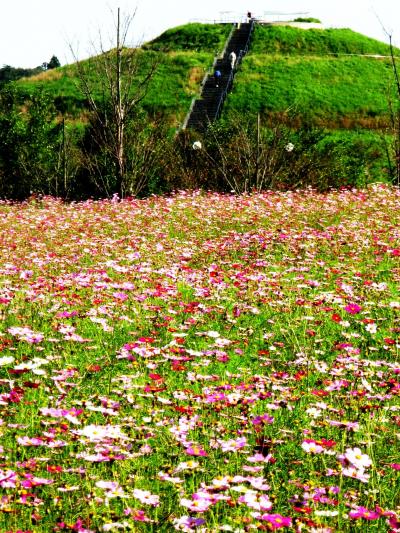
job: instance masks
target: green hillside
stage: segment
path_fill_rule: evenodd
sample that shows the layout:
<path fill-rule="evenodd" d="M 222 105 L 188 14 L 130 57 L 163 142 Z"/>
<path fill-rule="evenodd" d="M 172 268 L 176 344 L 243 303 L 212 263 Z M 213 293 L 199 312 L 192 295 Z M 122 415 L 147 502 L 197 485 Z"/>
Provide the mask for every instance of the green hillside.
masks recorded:
<path fill-rule="evenodd" d="M 347 29 L 305 30 L 287 26 L 256 26 L 250 52 L 246 57 L 236 78 L 234 89 L 227 102 L 224 113 L 239 112 L 260 113 L 271 120 L 279 120 L 290 111 L 316 124 L 332 127 L 382 127 L 387 121 L 389 95 L 394 93 L 390 46 Z"/>
<path fill-rule="evenodd" d="M 224 111 L 225 117 L 232 113 L 260 113 L 270 119 L 277 120 L 291 110 L 308 121 L 332 127 L 355 126 L 381 127 L 386 119 L 390 86 L 393 78 L 388 45 L 347 29 L 307 30 L 286 26 L 256 25 L 249 53 L 245 58 L 235 79 L 233 91 L 229 96 Z M 145 72 L 151 62 L 156 61 L 159 66 L 143 102 L 143 109 L 151 116 L 161 117 L 176 126 L 181 124 L 193 97 L 199 94 L 201 81 L 213 62 L 214 56 L 222 51 L 232 26 L 228 24 L 188 24 L 167 31 L 152 41 L 145 44 L 140 52 L 141 60 L 141 71 Z M 22 80 L 20 84 L 28 94 L 37 88 L 44 88 L 53 98 L 60 113 L 77 118 L 84 113 L 85 101 L 79 90 L 75 66 L 71 65 Z M 126 56 L 138 52 L 126 49 Z M 102 94 L 99 86 L 99 99 Z"/>
<path fill-rule="evenodd" d="M 195 23 L 191 23 L 186 25 L 173 28 L 166 31 L 150 42 L 145 44 L 143 48 L 147 50 L 164 51 L 162 52 L 179 51 L 210 52 L 217 53 L 223 49 L 232 27 L 230 24 L 217 24 L 211 25 Z"/>
<path fill-rule="evenodd" d="M 81 62 L 50 70 L 3 87 L 0 97 L 0 197 L 24 198 L 32 191 L 71 198 L 102 197 L 114 193 L 142 195 L 188 188 L 239 192 L 270 187 L 284 188 L 310 186 L 324 189 L 350 184 L 356 186 L 383 180 L 400 182 L 399 155 L 389 123 L 390 102 L 398 103 L 388 45 L 349 30 L 300 29 L 288 26 L 256 25 L 249 51 L 238 68 L 232 90 L 227 97 L 219 124 L 207 131 L 202 138 L 204 151 L 192 151 L 193 139 L 200 134 L 190 130 L 174 135 L 182 124 L 194 98 L 200 96 L 201 82 L 212 67 L 215 57 L 223 51 L 233 26 L 228 24 L 189 24 L 167 31 L 141 48 L 124 48 L 120 56 L 115 49 Z M 124 150 L 116 147 L 119 114 L 115 113 L 116 59 L 122 73 L 120 85 L 131 89 L 130 96 L 124 91 L 125 102 L 139 95 L 139 104 L 134 107 L 123 125 Z M 80 69 L 90 90 L 85 96 L 80 87 Z M 146 78 L 154 66 L 155 70 L 147 86 Z M 134 68 L 134 77 L 123 74 Z M 143 81 L 146 92 L 139 90 Z"/>
<path fill-rule="evenodd" d="M 275 119 L 291 110 L 309 120 L 328 126 L 351 125 L 365 125 L 376 127 L 383 123 L 388 109 L 387 95 L 392 77 L 392 68 L 389 60 L 379 60 L 356 56 L 333 57 L 303 56 L 297 55 L 289 56 L 250 54 L 243 63 L 240 73 L 237 76 L 234 90 L 227 100 L 226 111 L 261 113 Z"/>
<path fill-rule="evenodd" d="M 143 77 L 153 62 L 157 64 L 156 72 L 149 86 L 148 92 L 142 104 L 144 109 L 151 116 L 161 116 L 166 120 L 177 125 L 182 121 L 190 105 L 191 99 L 198 93 L 200 84 L 208 67 L 213 62 L 213 54 L 208 52 L 188 52 L 183 50 L 171 52 L 155 52 L 151 50 L 137 51 L 125 50 L 126 60 L 133 53 L 141 56 L 138 69 L 138 78 Z M 79 80 L 76 66 L 72 65 L 42 73 L 37 76 L 20 80 L 19 85 L 27 95 L 38 89 L 43 89 L 51 95 L 59 112 L 77 119 L 85 113 L 85 99 L 79 88 Z M 100 82 L 98 86 L 97 98 L 102 98 Z M 84 61 L 84 67 L 90 69 L 89 61 Z"/>

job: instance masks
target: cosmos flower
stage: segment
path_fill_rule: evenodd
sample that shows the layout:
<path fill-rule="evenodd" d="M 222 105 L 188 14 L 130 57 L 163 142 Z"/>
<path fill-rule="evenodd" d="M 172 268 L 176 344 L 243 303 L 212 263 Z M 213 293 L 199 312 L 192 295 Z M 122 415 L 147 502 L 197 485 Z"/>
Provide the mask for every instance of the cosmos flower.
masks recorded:
<path fill-rule="evenodd" d="M 362 307 L 355 303 L 351 303 L 347 305 L 344 308 L 346 312 L 353 315 L 360 313 L 362 309 Z"/>
<path fill-rule="evenodd" d="M 348 462 L 356 468 L 361 469 L 368 468 L 373 463 L 367 454 L 363 454 L 359 447 L 353 448 L 347 448 L 344 457 Z"/>
<path fill-rule="evenodd" d="M 128 438 L 125 434 L 121 432 L 120 426 L 114 426 L 108 425 L 104 426 L 91 424 L 79 430 L 75 430 L 74 433 L 83 437 L 87 439 L 92 442 L 98 442 L 109 439 L 122 439 L 124 440 Z"/>

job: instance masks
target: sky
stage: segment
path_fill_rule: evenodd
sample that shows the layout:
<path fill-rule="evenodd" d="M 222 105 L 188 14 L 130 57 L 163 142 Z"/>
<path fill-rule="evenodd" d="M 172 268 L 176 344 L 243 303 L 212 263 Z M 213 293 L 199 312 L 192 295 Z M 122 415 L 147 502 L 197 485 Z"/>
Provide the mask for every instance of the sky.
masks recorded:
<path fill-rule="evenodd" d="M 249 10 L 257 19 L 268 21 L 287 20 L 302 16 L 319 18 L 325 27 L 345 27 L 388 43 L 387 33 L 391 34 L 394 44 L 400 46 L 400 0 L 204 0 L 107 0 L 0 0 L 0 66 L 9 65 L 14 67 L 33 68 L 49 60 L 55 54 L 62 64 L 73 63 L 76 56 L 81 59 L 91 56 L 98 48 L 100 34 L 105 48 L 111 48 L 115 25 L 115 18 L 118 6 L 124 15 L 135 14 L 127 44 L 134 45 L 150 40 L 169 28 L 190 22 L 240 21 Z"/>

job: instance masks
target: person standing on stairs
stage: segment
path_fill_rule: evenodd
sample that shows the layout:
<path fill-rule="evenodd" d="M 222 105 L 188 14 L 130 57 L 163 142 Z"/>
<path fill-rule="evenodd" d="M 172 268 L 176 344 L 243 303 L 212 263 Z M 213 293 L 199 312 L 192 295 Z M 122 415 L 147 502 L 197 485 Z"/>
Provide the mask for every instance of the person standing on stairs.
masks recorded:
<path fill-rule="evenodd" d="M 234 69 L 236 61 L 236 55 L 234 51 L 230 51 L 232 52 L 229 55 L 229 59 L 232 71 Z"/>
<path fill-rule="evenodd" d="M 220 71 L 219 70 L 215 70 L 214 75 L 215 85 L 218 89 L 221 79 L 221 75 L 222 76 Z"/>

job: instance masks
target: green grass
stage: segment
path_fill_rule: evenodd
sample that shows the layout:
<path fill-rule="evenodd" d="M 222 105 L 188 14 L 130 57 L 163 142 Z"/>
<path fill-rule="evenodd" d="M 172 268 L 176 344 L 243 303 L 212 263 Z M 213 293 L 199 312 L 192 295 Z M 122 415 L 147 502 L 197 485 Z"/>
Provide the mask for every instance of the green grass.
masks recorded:
<path fill-rule="evenodd" d="M 316 120 L 328 124 L 339 124 L 341 120 L 356 121 L 369 120 L 373 124 L 374 120 L 384 119 L 388 112 L 388 94 L 393 81 L 392 68 L 389 60 L 352 57 L 324 57 L 293 55 L 271 55 L 252 52 L 244 61 L 235 81 L 234 89 L 227 101 L 226 111 L 253 113 L 259 112 L 272 116 L 292 112 L 296 113 L 307 119 Z"/>
<path fill-rule="evenodd" d="M 288 26 L 279 26 L 257 25 L 255 29 L 251 47 L 251 53 L 258 54 L 307 55 L 312 55 L 323 56 L 333 54 L 371 54 L 390 55 L 389 45 L 374 39 L 365 36 L 349 29 L 309 29 L 305 30 Z M 395 49 L 395 52 L 400 53 L 399 49 Z"/>
<path fill-rule="evenodd" d="M 223 50 L 226 40 L 232 28 L 232 24 L 208 24 L 192 23 L 169 29 L 155 39 L 144 45 L 144 48 L 154 50 L 166 52 L 169 51 L 181 51 L 210 52 L 216 55 Z"/>

